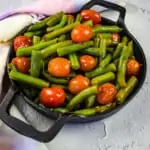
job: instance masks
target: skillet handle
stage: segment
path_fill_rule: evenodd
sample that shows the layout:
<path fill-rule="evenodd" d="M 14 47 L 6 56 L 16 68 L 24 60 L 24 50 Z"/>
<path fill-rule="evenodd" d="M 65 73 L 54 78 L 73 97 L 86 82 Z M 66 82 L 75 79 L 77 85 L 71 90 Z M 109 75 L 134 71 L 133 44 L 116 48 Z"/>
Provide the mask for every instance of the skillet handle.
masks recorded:
<path fill-rule="evenodd" d="M 95 5 L 99 5 L 107 8 L 110 9 L 117 11 L 120 13 L 119 16 L 118 21 L 117 19 L 117 24 L 121 24 L 125 22 L 124 21 L 126 13 L 126 9 L 125 8 L 121 6 L 107 1 L 101 0 L 91 0 L 91 1 L 84 5 L 81 10 L 84 9 L 89 9 Z"/>
<path fill-rule="evenodd" d="M 2 101 L 0 105 L 0 116 L 1 120 L 3 120 L 5 124 L 6 124 L 19 133 L 23 135 L 31 138 L 41 142 L 48 142 L 52 140 L 58 133 L 61 130 L 65 123 L 67 123 L 69 121 L 70 117 L 69 115 L 65 116 L 60 115 L 53 125 L 47 130 L 49 131 L 42 132 L 37 130 L 30 125 L 14 117 L 9 115 L 8 111 L 10 103 L 12 102 L 14 97 L 17 93 L 18 91 L 17 87 L 14 86 L 16 85 L 12 85 L 6 95 Z"/>

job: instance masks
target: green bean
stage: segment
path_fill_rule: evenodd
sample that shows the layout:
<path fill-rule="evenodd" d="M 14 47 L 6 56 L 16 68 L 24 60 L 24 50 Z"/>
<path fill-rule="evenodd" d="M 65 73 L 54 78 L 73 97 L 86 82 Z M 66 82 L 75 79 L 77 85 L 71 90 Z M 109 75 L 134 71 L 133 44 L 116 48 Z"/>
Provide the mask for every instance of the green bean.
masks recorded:
<path fill-rule="evenodd" d="M 21 48 L 18 49 L 16 55 L 19 56 L 30 56 L 32 52 L 32 50 L 39 50 L 51 45 L 57 43 L 58 39 L 57 38 L 49 41 L 43 42 L 42 42 L 38 44 L 32 46 Z"/>
<path fill-rule="evenodd" d="M 91 47 L 84 49 L 81 51 L 80 52 L 84 54 L 87 54 L 95 56 L 99 56 L 99 48 Z"/>
<path fill-rule="evenodd" d="M 64 34 L 62 35 L 58 38 L 58 42 L 61 42 L 66 40 L 67 38 L 68 37 Z"/>
<path fill-rule="evenodd" d="M 46 26 L 46 22 L 41 21 L 39 22 L 38 22 L 30 26 L 29 27 L 27 30 L 28 32 L 35 31 L 39 30 L 45 27 Z"/>
<path fill-rule="evenodd" d="M 107 53 L 106 49 L 107 51 L 106 47 L 107 49 L 106 44 L 106 39 L 101 39 L 100 44 L 99 54 L 102 58 L 106 57 L 106 51 Z"/>
<path fill-rule="evenodd" d="M 68 88 L 68 86 L 60 84 L 52 84 L 51 87 L 60 87 L 65 90 L 69 89 Z"/>
<path fill-rule="evenodd" d="M 68 113 L 70 111 L 68 109 L 64 108 L 54 108 L 53 111 L 55 112 L 64 113 Z"/>
<path fill-rule="evenodd" d="M 96 114 L 96 109 L 94 108 L 88 108 L 79 110 L 73 112 L 73 114 L 80 116 L 92 116 Z"/>
<path fill-rule="evenodd" d="M 93 27 L 93 21 L 91 20 L 89 20 L 82 23 L 85 25 L 91 27 Z"/>
<path fill-rule="evenodd" d="M 51 45 L 48 47 L 47 47 L 41 51 L 41 52 L 43 56 L 43 58 L 47 58 L 47 57 L 51 56 L 51 55 L 56 53 L 58 48 L 63 48 L 64 47 L 72 44 L 72 40 L 67 40 L 62 42 L 61 42 Z"/>
<path fill-rule="evenodd" d="M 43 58 L 42 57 L 41 52 L 33 50 L 32 52 L 31 59 L 31 64 L 30 75 L 34 77 L 39 77 L 41 69 L 41 63 Z"/>
<path fill-rule="evenodd" d="M 80 22 L 75 22 L 75 23 L 68 25 L 66 25 L 66 26 L 56 30 L 50 33 L 46 34 L 45 34 L 43 38 L 46 40 L 49 40 L 57 37 L 58 36 L 63 35 L 61 34 L 65 34 L 70 31 L 76 26 L 80 24 Z"/>
<path fill-rule="evenodd" d="M 67 22 L 67 15 L 64 14 L 62 17 L 62 18 L 59 24 L 56 25 L 52 27 L 48 27 L 47 30 L 47 32 L 51 32 L 60 28 L 64 26 Z"/>
<path fill-rule="evenodd" d="M 121 43 L 124 43 L 122 44 L 126 45 L 128 41 L 128 38 L 125 36 L 123 36 Z"/>
<path fill-rule="evenodd" d="M 76 70 L 80 69 L 80 65 L 77 54 L 76 53 L 73 53 L 69 54 L 69 61 L 70 59 L 72 69 Z"/>
<path fill-rule="evenodd" d="M 67 77 L 67 80 L 71 80 L 69 79 L 72 78 L 76 76 L 76 72 L 72 71 L 71 72 Z"/>
<path fill-rule="evenodd" d="M 97 36 L 101 39 L 105 38 L 106 39 L 111 39 L 112 38 L 112 34 L 110 33 L 98 33 Z"/>
<path fill-rule="evenodd" d="M 71 111 L 72 110 L 79 104 L 83 102 L 85 99 L 91 95 L 98 93 L 97 92 L 97 86 L 92 86 L 83 90 L 72 98 L 72 100 L 67 104 L 66 108 Z"/>
<path fill-rule="evenodd" d="M 69 101 L 73 98 L 73 95 L 69 93 L 66 93 L 66 100 Z"/>
<path fill-rule="evenodd" d="M 39 36 L 40 36 L 45 33 L 44 32 L 43 30 L 38 30 L 40 31 L 29 32 L 25 32 L 24 35 L 28 37 Z"/>
<path fill-rule="evenodd" d="M 103 33 L 108 33 L 121 32 L 123 29 L 115 25 L 111 26 L 102 25 L 104 26 L 101 25 L 99 26 L 97 26 L 93 28 L 93 32 L 96 33 L 100 33 L 98 32 Z"/>
<path fill-rule="evenodd" d="M 79 14 L 77 14 L 76 19 L 75 21 L 78 22 L 78 21 L 81 22 L 82 20 L 82 16 Z"/>
<path fill-rule="evenodd" d="M 118 82 L 117 82 L 115 86 L 116 86 L 117 90 L 121 89 L 120 88 L 120 86 Z"/>
<path fill-rule="evenodd" d="M 124 47 L 121 54 L 119 61 L 118 67 L 117 80 L 119 84 L 121 87 L 125 87 L 126 85 L 126 67 L 129 55 L 129 52 L 127 46 L 124 46 Z"/>
<path fill-rule="evenodd" d="M 113 62 L 116 66 L 117 67 L 119 62 L 119 58 L 118 58 L 113 61 Z"/>
<path fill-rule="evenodd" d="M 100 46 L 100 39 L 97 37 L 95 37 L 94 40 L 94 46 L 95 48 L 99 48 Z"/>
<path fill-rule="evenodd" d="M 43 80 L 38 78 L 33 77 L 29 75 L 28 75 L 15 71 L 12 70 L 9 74 L 10 79 L 23 83 L 25 83 L 35 87 L 41 89 L 45 87 L 49 87 L 50 83 L 49 85 L 49 82 Z"/>
<path fill-rule="evenodd" d="M 112 103 L 102 106 L 98 106 L 95 108 L 97 113 L 103 113 L 110 110 L 116 106 L 116 103 Z"/>
<path fill-rule="evenodd" d="M 40 37 L 38 36 L 33 36 L 33 45 L 39 44 L 40 42 Z"/>
<path fill-rule="evenodd" d="M 111 53 L 115 52 L 114 51 L 114 48 L 112 47 L 107 47 L 107 51 Z"/>
<path fill-rule="evenodd" d="M 8 70 L 13 70 L 17 71 L 17 70 L 16 66 L 12 63 L 9 63 L 7 66 Z"/>
<path fill-rule="evenodd" d="M 95 77 L 108 72 L 116 72 L 116 70 L 117 70 L 115 65 L 112 63 L 108 65 L 104 68 L 100 67 L 99 67 L 93 70 L 94 71 L 86 72 L 85 75 L 86 77 L 91 78 Z"/>
<path fill-rule="evenodd" d="M 108 38 L 107 40 L 106 38 L 106 42 L 107 46 L 115 46 L 119 44 L 119 42 L 117 41 L 113 41 L 113 40 Z"/>
<path fill-rule="evenodd" d="M 73 23 L 74 21 L 74 19 L 73 18 L 69 18 L 68 23 L 68 25 Z"/>
<path fill-rule="evenodd" d="M 100 62 L 100 67 L 104 67 L 108 65 L 112 59 L 112 58 L 111 54 L 107 54 L 105 58 Z"/>
<path fill-rule="evenodd" d="M 58 78 L 54 77 L 47 73 L 43 71 L 42 73 L 43 77 L 51 83 L 60 84 L 68 84 L 68 80 L 67 80 L 63 78 Z"/>
<path fill-rule="evenodd" d="M 96 95 L 91 95 L 91 96 L 87 98 L 86 103 L 86 108 L 90 108 L 93 107 L 96 101 Z"/>
<path fill-rule="evenodd" d="M 123 43 L 119 43 L 117 46 L 115 51 L 113 55 L 113 59 L 114 59 L 118 58 L 122 49 L 124 45 Z"/>
<path fill-rule="evenodd" d="M 106 73 L 102 75 L 96 77 L 91 80 L 91 84 L 94 85 L 99 85 L 104 83 L 107 82 L 111 81 L 115 79 L 115 74 L 113 72 L 110 72 Z"/>
<path fill-rule="evenodd" d="M 130 56 L 130 58 L 134 56 L 133 47 L 133 41 L 130 41 L 128 44 L 129 58 Z"/>
<path fill-rule="evenodd" d="M 39 97 L 36 97 L 34 100 L 35 103 L 38 103 L 39 101 Z"/>
<path fill-rule="evenodd" d="M 132 78 L 131 76 L 127 82 L 127 86 L 125 88 L 121 88 L 117 94 L 116 98 L 117 102 L 117 103 L 122 104 L 125 100 L 132 92 L 137 84 L 138 81 L 136 77 L 134 76 L 132 76 Z"/>
<path fill-rule="evenodd" d="M 56 15 L 51 16 L 48 22 L 47 23 L 48 27 L 49 25 L 50 27 L 55 25 L 60 22 L 61 19 L 64 13 L 63 12 L 59 12 L 55 14 Z"/>
<path fill-rule="evenodd" d="M 82 50 L 89 47 L 93 45 L 93 41 L 89 41 L 87 42 L 86 42 L 78 44 L 74 44 L 67 46 L 60 48 L 62 47 L 58 48 L 57 47 L 57 52 L 58 56 L 64 56 L 71 53 Z"/>

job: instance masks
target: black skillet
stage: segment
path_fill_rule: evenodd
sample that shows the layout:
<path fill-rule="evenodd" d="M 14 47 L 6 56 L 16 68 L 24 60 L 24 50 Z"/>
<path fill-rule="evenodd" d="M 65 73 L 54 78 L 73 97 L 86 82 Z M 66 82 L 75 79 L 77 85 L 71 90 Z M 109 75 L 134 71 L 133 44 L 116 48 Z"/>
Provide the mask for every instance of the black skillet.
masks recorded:
<path fill-rule="evenodd" d="M 127 29 L 125 24 L 124 21 L 126 9 L 122 7 L 112 3 L 101 0 L 93 0 L 89 2 L 80 10 L 85 9 L 89 9 L 94 6 L 97 5 L 105 7 L 109 9 L 114 10 L 119 12 L 119 17 L 116 23 L 108 19 L 104 18 L 102 24 L 112 25 L 116 24 L 125 29 L 124 30 L 122 34 L 122 35 L 126 35 L 128 38 L 133 40 L 134 46 L 134 52 L 135 56 L 140 63 L 143 64 L 142 68 L 139 75 L 139 81 L 137 87 L 127 99 L 126 102 L 121 105 L 118 105 L 117 107 L 110 111 L 102 114 L 98 114 L 94 116 L 86 117 L 75 116 L 70 114 L 60 114 L 53 112 L 48 109 L 43 108 L 38 105 L 28 98 L 19 88 L 17 84 L 13 81 L 11 81 L 11 85 L 9 90 L 6 95 L 2 101 L 0 105 L 0 117 L 4 122 L 5 123 L 13 129 L 18 132 L 25 136 L 29 137 L 42 142 L 48 142 L 52 140 L 67 122 L 76 123 L 85 123 L 100 120 L 107 117 L 112 115 L 118 111 L 122 108 L 138 93 L 142 86 L 144 82 L 146 74 L 146 61 L 144 53 L 141 47 L 138 42 Z M 22 100 L 24 100 L 35 109 L 40 112 L 44 115 L 52 119 L 56 120 L 54 124 L 48 131 L 44 132 L 38 131 L 30 125 L 25 123 L 22 121 L 10 115 L 8 111 L 13 102 L 15 94 L 16 95 L 18 94 L 22 96 Z M 8 63 L 10 62 L 14 54 L 13 53 L 13 49 L 12 51 L 11 49 L 9 58 Z"/>

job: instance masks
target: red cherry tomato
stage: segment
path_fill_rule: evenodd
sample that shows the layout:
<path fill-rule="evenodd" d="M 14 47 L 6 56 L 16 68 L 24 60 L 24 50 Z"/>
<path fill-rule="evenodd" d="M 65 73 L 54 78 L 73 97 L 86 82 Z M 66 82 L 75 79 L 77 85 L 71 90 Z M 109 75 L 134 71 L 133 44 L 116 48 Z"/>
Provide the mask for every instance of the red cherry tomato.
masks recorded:
<path fill-rule="evenodd" d="M 117 33 L 113 33 L 112 36 L 112 40 L 115 42 L 119 42 L 120 40 L 120 35 Z"/>
<path fill-rule="evenodd" d="M 83 19 L 83 21 L 92 20 L 94 24 L 99 24 L 101 21 L 101 15 L 97 12 L 94 10 L 86 9 L 88 10 L 82 10 L 81 13 L 80 13 Z"/>
<path fill-rule="evenodd" d="M 104 83 L 106 84 L 101 85 L 98 90 L 98 93 L 97 100 L 99 104 L 105 104 L 103 105 L 108 104 L 114 101 L 117 93 L 117 89 L 116 88 L 113 84 L 109 83 Z"/>
<path fill-rule="evenodd" d="M 82 24 L 83 25 L 79 25 L 74 28 L 71 33 L 71 37 L 74 42 L 80 43 L 85 42 L 91 40 L 93 36 L 93 32 L 91 28 L 87 26 Z"/>
<path fill-rule="evenodd" d="M 131 75 L 136 76 L 139 74 L 141 64 L 140 66 L 139 62 L 134 59 L 129 59 L 127 65 L 127 75 L 129 76 L 133 76 Z"/>
<path fill-rule="evenodd" d="M 18 48 L 23 47 L 27 47 L 33 44 L 32 43 L 32 42 L 30 38 L 25 36 L 19 36 L 15 38 L 14 43 L 13 42 L 15 52 L 16 52 Z"/>
<path fill-rule="evenodd" d="M 65 93 L 63 89 L 59 87 L 53 87 L 49 88 L 43 88 L 41 92 L 40 93 L 40 102 L 47 107 L 59 107 L 63 105 L 65 101 Z"/>
<path fill-rule="evenodd" d="M 84 71 L 87 72 L 85 71 L 90 71 L 94 69 L 95 68 L 97 63 L 96 64 L 96 59 L 93 57 L 89 55 L 84 55 L 79 58 L 80 66 L 80 70 Z"/>
<path fill-rule="evenodd" d="M 90 80 L 88 78 L 81 75 L 78 75 L 76 76 L 70 80 L 68 90 L 69 88 L 69 90 L 72 94 L 76 94 L 80 92 L 84 89 L 89 87 L 90 83 Z"/>
<path fill-rule="evenodd" d="M 16 67 L 18 71 L 24 73 L 28 73 L 30 68 L 31 64 L 30 60 L 26 57 L 17 57 L 15 58 L 14 59 L 13 57 L 12 62 Z"/>
<path fill-rule="evenodd" d="M 71 66 L 70 65 L 70 61 L 68 59 L 60 57 L 57 57 L 49 61 L 48 66 L 48 70 L 49 74 L 50 74 L 57 77 L 67 77 L 69 75 Z"/>

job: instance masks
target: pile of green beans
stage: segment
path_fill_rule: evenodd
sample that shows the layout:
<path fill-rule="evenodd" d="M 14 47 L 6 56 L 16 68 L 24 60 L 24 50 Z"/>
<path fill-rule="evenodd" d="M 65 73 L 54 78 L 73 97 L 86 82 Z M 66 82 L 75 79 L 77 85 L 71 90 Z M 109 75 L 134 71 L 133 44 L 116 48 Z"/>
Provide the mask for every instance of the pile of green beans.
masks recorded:
<path fill-rule="evenodd" d="M 62 88 L 66 93 L 66 99 L 65 103 L 62 107 L 54 108 L 50 108 L 51 111 L 62 113 L 73 113 L 74 115 L 85 116 L 90 116 L 109 111 L 114 108 L 118 105 L 124 103 L 128 96 L 132 93 L 136 86 L 138 82 L 137 76 L 126 77 L 127 64 L 128 60 L 134 57 L 134 46 L 133 41 L 126 36 L 121 37 L 123 29 L 116 25 L 100 25 L 94 26 L 92 19 L 84 22 L 81 15 L 77 14 L 74 19 L 72 18 L 68 19 L 68 15 L 63 12 L 59 12 L 57 13 L 29 26 L 23 35 L 30 37 L 32 40 L 32 45 L 27 47 L 22 47 L 18 49 L 16 53 L 16 57 L 28 57 L 31 61 L 31 67 L 28 74 L 25 74 L 18 71 L 14 64 L 10 63 L 8 67 L 10 71 L 9 74 L 10 79 L 17 81 L 21 85 L 25 92 L 28 97 L 32 98 L 33 96 L 36 97 L 35 102 L 44 108 L 45 106 L 39 103 L 39 91 L 43 88 L 58 86 Z M 71 71 L 68 77 L 61 78 L 55 77 L 48 73 L 48 62 L 55 57 L 62 57 L 67 58 L 70 62 L 71 67 Z M 106 105 L 101 105 L 97 103 L 97 99 L 98 87 L 103 84 L 108 82 L 114 84 L 118 91 L 114 102 Z M 93 38 L 89 41 L 81 43 L 76 43 L 72 41 L 71 37 L 71 33 L 72 29 L 81 24 L 83 24 L 91 28 L 93 32 Z M 68 89 L 68 85 L 70 80 L 78 74 L 81 74 L 86 77 L 90 80 L 90 86 L 82 91 L 75 95 L 71 94 Z M 83 55 L 89 55 L 95 57 L 97 62 L 97 66 L 93 70 L 86 72 L 80 71 L 80 66 L 79 57 Z M 120 36 L 120 41 L 112 41 L 112 33 L 118 33 Z M 33 89 L 39 89 L 31 92 L 29 86 Z"/>

